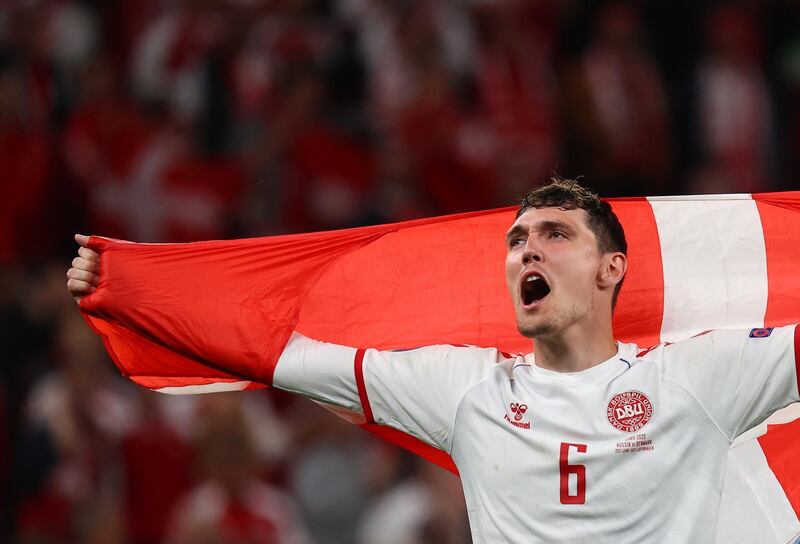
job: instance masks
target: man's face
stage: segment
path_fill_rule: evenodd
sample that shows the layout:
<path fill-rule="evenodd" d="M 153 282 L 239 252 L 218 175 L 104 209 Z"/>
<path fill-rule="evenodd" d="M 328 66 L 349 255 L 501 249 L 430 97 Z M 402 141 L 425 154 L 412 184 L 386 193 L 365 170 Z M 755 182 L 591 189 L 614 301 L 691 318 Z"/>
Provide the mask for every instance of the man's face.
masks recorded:
<path fill-rule="evenodd" d="M 582 320 L 597 318 L 596 310 L 602 305 L 609 305 L 608 298 L 600 299 L 597 277 L 604 261 L 604 255 L 600 252 L 595 235 L 587 226 L 588 214 L 582 209 L 566 210 L 555 208 L 528 209 L 514 223 L 507 233 L 506 282 L 514 304 L 518 329 L 524 336 L 532 338 L 557 333 Z"/>

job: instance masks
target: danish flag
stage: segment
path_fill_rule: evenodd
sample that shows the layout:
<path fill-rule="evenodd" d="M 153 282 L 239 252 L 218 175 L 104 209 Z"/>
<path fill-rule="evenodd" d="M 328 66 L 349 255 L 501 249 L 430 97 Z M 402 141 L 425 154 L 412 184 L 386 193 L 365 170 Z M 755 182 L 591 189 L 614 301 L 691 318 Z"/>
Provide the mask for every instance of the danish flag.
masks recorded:
<path fill-rule="evenodd" d="M 492 346 L 508 352 L 529 352 L 530 341 L 518 334 L 503 277 L 504 233 L 514 219 L 515 207 L 339 231 L 240 240 L 171 244 L 133 244 L 93 236 L 89 245 L 101 253 L 101 277 L 98 291 L 80 301 L 86 319 L 103 338 L 109 353 L 123 374 L 143 386 L 171 394 L 248 389 L 269 386 L 277 359 L 294 328 L 308 337 L 345 345 L 389 349 L 440 343 Z M 644 347 L 681 340 L 711 328 L 763 329 L 800 322 L 800 191 L 779 193 L 608 199 L 627 232 L 629 268 L 614 316 L 615 337 Z M 800 405 L 791 405 L 737 439 L 731 449 L 720 512 L 718 542 L 736 542 L 745 524 L 758 528 L 761 544 L 783 544 L 800 530 Z M 455 471 L 448 455 L 391 429 L 364 424 L 370 431 Z M 465 259 L 472 274 L 463 274 Z"/>

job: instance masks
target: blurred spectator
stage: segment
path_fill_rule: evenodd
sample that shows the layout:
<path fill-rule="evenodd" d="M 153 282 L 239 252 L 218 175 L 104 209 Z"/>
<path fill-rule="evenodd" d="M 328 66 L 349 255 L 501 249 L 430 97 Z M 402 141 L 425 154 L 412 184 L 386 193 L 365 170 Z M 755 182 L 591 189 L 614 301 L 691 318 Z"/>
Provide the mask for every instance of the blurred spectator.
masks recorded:
<path fill-rule="evenodd" d="M 474 60 L 474 34 L 469 17 L 464 5 L 452 0 L 437 1 L 423 0 L 411 0 L 402 2 L 361 0 L 344 0 L 339 7 L 343 16 L 357 29 L 371 79 L 370 99 L 377 123 L 387 123 L 380 128 L 390 127 L 396 123 L 396 118 L 419 91 L 423 75 L 418 68 L 421 61 L 441 65 L 444 71 L 457 77 L 471 73 Z"/>
<path fill-rule="evenodd" d="M 44 127 L 30 121 L 25 115 L 25 94 L 19 83 L 19 75 L 12 65 L 12 60 L 0 54 L 0 170 L 4 179 L 14 181 L 2 183 L 3 197 L 0 201 L 0 263 L 20 265 L 24 258 L 31 258 L 31 246 L 47 238 L 46 234 L 39 231 L 37 218 L 45 207 L 46 197 L 51 174 L 51 152 L 48 134 Z"/>
<path fill-rule="evenodd" d="M 796 180 L 800 178 L 800 3 L 793 0 L 780 0 L 763 7 L 759 12 L 765 22 L 762 31 L 763 49 L 763 60 L 759 59 L 766 72 L 768 84 L 773 91 L 775 116 L 773 117 L 776 137 L 773 151 L 777 154 L 779 171 L 775 179 L 771 179 L 771 186 L 776 189 L 790 189 L 796 186 Z"/>
<path fill-rule="evenodd" d="M 374 169 L 370 152 L 355 139 L 322 127 L 311 127 L 297 135 L 287 150 L 286 174 L 292 183 L 287 195 L 285 211 L 287 225 L 314 230 L 332 229 L 358 225 L 366 205 L 366 195 L 370 192 L 374 179 Z"/>
<path fill-rule="evenodd" d="M 84 96 L 88 99 L 76 111 L 66 132 L 65 151 L 67 162 L 77 180 L 86 186 L 89 197 L 89 211 L 93 229 L 111 236 L 146 241 L 174 240 L 185 241 L 225 236 L 229 212 L 237 201 L 242 184 L 240 167 L 232 160 L 225 158 L 205 158 L 195 153 L 182 126 L 151 121 L 122 95 L 114 69 L 106 59 L 98 58 L 88 67 L 83 79 Z"/>
<path fill-rule="evenodd" d="M 247 444 L 252 450 L 241 452 L 244 457 L 252 456 L 256 470 L 248 477 L 256 482 L 270 473 L 262 468 L 276 464 L 283 458 L 289 439 L 288 433 L 276 418 L 266 396 L 256 393 L 241 395 L 222 395 L 214 397 L 161 395 L 142 389 L 139 419 L 122 444 L 125 491 L 126 530 L 131 542 L 138 544 L 163 543 L 171 519 L 178 515 L 175 510 L 179 502 L 185 502 L 190 487 L 197 484 L 198 478 L 213 480 L 212 469 L 203 468 L 204 447 L 209 433 L 213 433 L 227 416 L 242 425 L 249 437 Z M 191 470 L 196 461 L 201 465 L 200 470 Z"/>
<path fill-rule="evenodd" d="M 723 6 L 712 11 L 706 22 L 707 43 L 699 64 L 696 77 L 696 125 L 699 156 L 697 167 L 692 177 L 690 191 L 699 193 L 754 192 L 766 190 L 770 173 L 774 172 L 772 103 L 767 85 L 758 62 L 760 45 L 757 29 L 751 17 L 741 7 Z"/>
<path fill-rule="evenodd" d="M 379 458 L 376 450 L 363 440 L 364 431 L 325 412 L 309 401 L 298 399 L 284 415 L 292 424 L 295 435 L 295 448 L 289 468 L 289 488 L 296 498 L 307 522 L 311 536 L 316 544 L 335 544 L 355 541 L 358 522 L 369 500 L 375 463 Z"/>
<path fill-rule="evenodd" d="M 358 544 L 460 544 L 469 540 L 469 528 L 460 480 L 455 476 L 428 462 L 417 460 L 417 475 L 398 484 L 376 499 L 366 513 L 359 529 Z"/>
<path fill-rule="evenodd" d="M 97 18 L 91 10 L 81 2 L 69 0 L 61 0 L 57 2 L 42 3 L 49 15 L 48 28 L 52 42 L 50 49 L 55 63 L 66 70 L 69 74 L 83 67 L 99 48 L 100 38 Z"/>
<path fill-rule="evenodd" d="M 17 484 L 23 493 L 18 522 L 21 542 L 38 542 L 42 539 L 49 542 L 124 542 L 120 505 L 119 442 L 129 429 L 137 413 L 127 385 L 115 380 L 99 341 L 78 316 L 74 315 L 60 324 L 57 344 L 60 367 L 38 381 L 31 391 L 26 412 L 26 427 L 20 449 L 15 477 L 23 480 Z"/>
<path fill-rule="evenodd" d="M 122 156 L 119 164 L 124 170 L 120 177 L 101 175 L 88 187 L 90 216 L 93 230 L 110 236 L 149 242 L 168 240 L 179 242 L 225 237 L 231 211 L 237 203 L 242 184 L 240 167 L 233 161 L 204 159 L 193 152 L 183 133 L 168 127 L 162 127 L 141 142 L 139 152 L 123 144 L 133 133 L 117 132 L 121 125 L 111 125 L 121 140 L 103 140 L 104 144 L 118 147 Z M 104 159 L 112 157 L 99 154 L 102 162 L 93 173 L 111 173 Z"/>
<path fill-rule="evenodd" d="M 204 63 L 216 49 L 222 47 L 233 31 L 225 1 L 204 0 L 196 2 L 175 2 L 159 16 L 154 19 L 136 42 L 132 60 L 131 82 L 136 96 L 146 103 L 166 105 L 176 118 L 186 122 L 196 117 L 201 108 Z"/>
<path fill-rule="evenodd" d="M 166 534 L 167 524 L 179 499 L 190 486 L 192 454 L 188 443 L 171 427 L 159 408 L 157 393 L 141 390 L 141 413 L 136 425 L 121 444 L 124 479 L 124 497 L 123 508 L 127 541 L 133 544 L 156 544 L 162 542 Z"/>
<path fill-rule="evenodd" d="M 474 31 L 469 12 L 453 1 L 368 2 L 354 0 L 343 4 L 342 10 L 358 29 L 370 76 L 369 106 L 377 129 L 385 135 L 385 147 L 403 156 L 402 161 L 412 173 L 409 182 L 416 185 L 411 191 L 424 195 L 431 205 L 433 213 L 447 213 L 479 208 L 482 204 L 492 201 L 492 187 L 485 166 L 470 156 L 473 149 L 461 142 L 475 126 L 471 121 L 476 100 L 470 98 L 469 84 L 474 68 Z"/>
<path fill-rule="evenodd" d="M 428 202 L 418 184 L 413 180 L 414 174 L 409 163 L 411 158 L 397 145 L 386 142 L 378 151 L 376 170 L 376 186 L 370 202 L 371 209 L 367 212 L 372 214 L 372 223 L 381 223 L 408 220 L 431 215 Z"/>
<path fill-rule="evenodd" d="M 184 496 L 174 515 L 166 542 L 178 544 L 264 544 L 268 543 L 303 544 L 310 543 L 292 500 L 281 491 L 261 481 L 259 476 L 264 468 L 238 396 L 221 394 L 204 397 L 201 423 L 195 443 L 201 477 L 198 484 Z"/>
<path fill-rule="evenodd" d="M 603 195 L 639 195 L 643 186 L 651 192 L 662 192 L 670 174 L 670 147 L 666 97 L 659 74 L 642 41 L 640 17 L 633 3 L 613 2 L 601 8 L 596 18 L 594 39 L 576 65 L 567 72 L 564 81 L 564 110 L 571 150 L 570 170 L 586 177 L 587 183 Z"/>
<path fill-rule="evenodd" d="M 476 17 L 482 30 L 477 77 L 478 88 L 485 107 L 489 133 L 494 135 L 494 153 L 485 157 L 486 166 L 496 168 L 500 186 L 495 201 L 499 205 L 516 200 L 530 188 L 534 180 L 547 178 L 559 161 L 560 130 L 556 97 L 556 80 L 553 66 L 558 15 L 555 4 L 549 0 L 525 1 L 516 0 L 508 2 L 489 3 L 476 10 Z M 512 174 L 516 164 L 524 169 L 524 174 L 518 177 Z"/>
<path fill-rule="evenodd" d="M 43 130 L 59 127 L 67 111 L 69 96 L 68 68 L 78 63 L 81 57 L 87 53 L 91 45 L 74 45 L 77 41 L 64 29 L 83 30 L 91 37 L 92 30 L 81 15 L 86 13 L 71 1 L 60 4 L 39 1 L 35 2 L 12 1 L 3 9 L 6 20 L 3 49 L 22 100 L 17 106 L 15 113 L 28 127 Z M 57 60 L 63 60 L 65 64 L 58 64 Z"/>
<path fill-rule="evenodd" d="M 437 62 L 431 51 L 419 51 L 414 68 L 419 76 L 418 85 L 388 136 L 407 157 L 420 191 L 432 205 L 434 213 L 439 214 L 478 209 L 486 203 L 494 201 L 494 189 L 488 168 L 482 160 L 469 154 L 474 149 L 462 144 L 465 132 L 476 127 L 472 123 L 474 106 L 458 94 L 454 75 L 446 70 L 445 66 Z"/>

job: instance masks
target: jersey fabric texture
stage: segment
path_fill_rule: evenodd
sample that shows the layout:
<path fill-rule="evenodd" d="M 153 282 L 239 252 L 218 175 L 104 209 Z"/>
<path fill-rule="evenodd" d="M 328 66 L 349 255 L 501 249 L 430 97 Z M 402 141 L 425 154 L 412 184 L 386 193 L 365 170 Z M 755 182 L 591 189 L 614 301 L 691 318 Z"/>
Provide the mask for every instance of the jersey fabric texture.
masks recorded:
<path fill-rule="evenodd" d="M 274 385 L 410 434 L 452 455 L 461 475 L 474 543 L 621 542 L 682 543 L 713 543 L 727 455 L 733 439 L 780 408 L 800 400 L 796 347 L 800 333 L 794 325 L 772 329 L 711 331 L 677 343 L 665 343 L 644 351 L 634 344 L 618 343 L 618 352 L 609 359 L 579 373 L 559 373 L 536 367 L 534 355 L 507 356 L 494 349 L 440 345 L 404 351 L 360 350 L 316 341 L 294 333 L 275 369 Z"/>

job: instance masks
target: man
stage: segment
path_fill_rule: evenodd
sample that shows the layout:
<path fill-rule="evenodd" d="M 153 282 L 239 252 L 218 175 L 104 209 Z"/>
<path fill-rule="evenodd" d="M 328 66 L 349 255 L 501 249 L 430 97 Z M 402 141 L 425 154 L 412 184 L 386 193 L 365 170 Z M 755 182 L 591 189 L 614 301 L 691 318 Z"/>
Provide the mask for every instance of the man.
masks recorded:
<path fill-rule="evenodd" d="M 637 346 L 613 341 L 611 313 L 628 264 L 623 229 L 608 205 L 573 181 L 556 181 L 528 194 L 507 234 L 506 281 L 515 309 L 518 330 L 536 342 L 536 355 L 507 356 L 495 349 L 438 345 L 400 352 L 363 350 L 315 341 L 295 332 L 277 363 L 274 386 L 364 414 L 367 421 L 394 427 L 450 454 L 461 474 L 474 542 L 713 543 L 728 448 L 734 438 L 783 406 L 799 401 L 796 327 L 707 332 L 687 340 L 643 350 Z M 86 237 L 76 237 L 82 246 L 68 274 L 70 290 L 75 298 L 91 293 L 98 281 L 98 255 L 88 249 Z"/>

